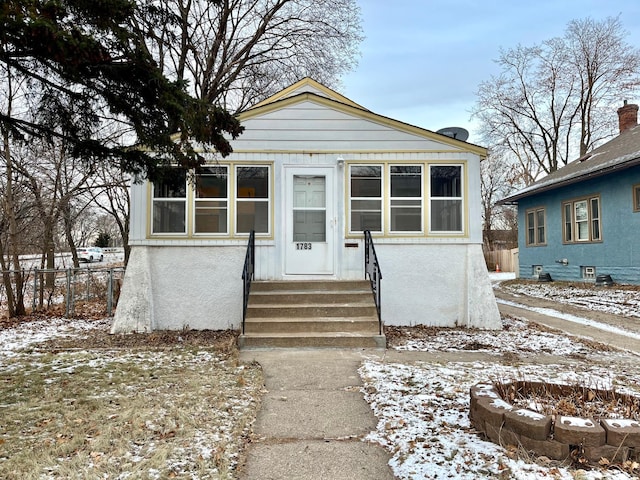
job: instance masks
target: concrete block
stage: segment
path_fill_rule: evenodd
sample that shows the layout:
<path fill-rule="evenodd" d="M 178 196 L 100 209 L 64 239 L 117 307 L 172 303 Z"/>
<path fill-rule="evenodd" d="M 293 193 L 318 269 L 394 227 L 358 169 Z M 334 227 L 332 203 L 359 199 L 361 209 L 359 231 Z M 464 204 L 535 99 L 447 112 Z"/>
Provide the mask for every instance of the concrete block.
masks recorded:
<path fill-rule="evenodd" d="M 629 447 L 620 447 L 608 445 L 602 445 L 604 446 L 592 447 L 584 447 L 583 451 L 584 455 L 590 462 L 595 463 L 599 462 L 603 458 L 605 458 L 611 462 L 623 462 L 627 460 L 629 456 Z"/>
<path fill-rule="evenodd" d="M 568 445 L 551 439 L 543 440 L 537 440 L 521 435 L 520 440 L 522 447 L 529 451 L 535 452 L 538 456 L 544 456 L 556 460 L 563 460 L 569 457 L 570 450 Z"/>
<path fill-rule="evenodd" d="M 606 443 L 614 447 L 621 446 L 640 448 L 640 422 L 630 419 L 601 419 L 601 425 L 606 432 Z"/>
<path fill-rule="evenodd" d="M 588 418 L 561 416 L 555 421 L 554 432 L 554 439 L 559 442 L 571 445 L 578 445 L 595 447 L 604 445 L 606 442 L 606 432 L 595 420 Z"/>
<path fill-rule="evenodd" d="M 518 446 L 520 445 L 520 439 L 518 435 L 505 427 L 497 427 L 489 423 L 485 423 L 485 432 L 488 438 L 493 442 L 503 447 L 505 447 L 509 445 Z"/>
<path fill-rule="evenodd" d="M 485 424 L 489 423 L 497 428 L 501 428 L 504 420 L 504 413 L 515 409 L 512 405 L 499 398 L 479 397 L 476 402 L 473 417 L 477 420 L 481 420 L 485 422 Z"/>
<path fill-rule="evenodd" d="M 519 435 L 524 435 L 531 439 L 540 440 L 546 440 L 550 435 L 552 423 L 552 417 L 544 415 L 525 409 L 517 409 L 505 413 L 505 426 Z"/>

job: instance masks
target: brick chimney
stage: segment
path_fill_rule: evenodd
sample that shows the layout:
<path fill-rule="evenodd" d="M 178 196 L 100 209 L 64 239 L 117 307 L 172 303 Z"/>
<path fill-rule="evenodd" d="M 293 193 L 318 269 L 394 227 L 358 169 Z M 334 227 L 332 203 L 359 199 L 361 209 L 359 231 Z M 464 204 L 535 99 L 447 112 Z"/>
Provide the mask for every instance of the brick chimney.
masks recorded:
<path fill-rule="evenodd" d="M 617 111 L 619 118 L 619 126 L 620 134 L 633 127 L 637 126 L 638 109 L 639 109 L 638 105 L 634 104 L 627 104 L 627 100 L 624 100 L 624 105 L 620 108 Z"/>

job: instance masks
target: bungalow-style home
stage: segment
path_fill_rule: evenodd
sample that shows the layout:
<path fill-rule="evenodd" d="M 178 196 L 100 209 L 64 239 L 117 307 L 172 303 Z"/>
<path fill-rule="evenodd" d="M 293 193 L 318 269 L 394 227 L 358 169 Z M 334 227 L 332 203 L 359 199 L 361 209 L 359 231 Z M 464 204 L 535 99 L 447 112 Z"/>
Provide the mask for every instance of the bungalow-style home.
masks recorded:
<path fill-rule="evenodd" d="M 308 77 L 238 115 L 246 131 L 232 143 L 233 153 L 224 159 L 211 154 L 209 163 L 189 176 L 176 170 L 177 182 L 132 184 L 131 197 L 131 254 L 112 329 L 113 333 L 165 329 L 211 329 L 244 328 L 243 320 L 257 304 L 264 306 L 259 318 L 293 316 L 281 331 L 310 329 L 297 321 L 307 313 L 290 311 L 300 301 L 289 295 L 275 301 L 264 293 L 270 282 L 290 292 L 297 289 L 316 291 L 308 309 L 321 321 L 347 316 L 353 325 L 355 313 L 330 313 L 328 303 L 347 305 L 351 301 L 337 290 L 358 291 L 365 278 L 366 261 L 368 298 L 378 300 L 379 319 L 389 325 L 461 326 L 488 329 L 502 328 L 483 257 L 480 205 L 480 162 L 486 155 L 485 148 L 376 114 Z M 269 303 L 280 303 L 280 310 L 264 313 Z M 365 231 L 370 232 L 373 248 L 365 240 Z M 250 298 L 257 290 L 263 292 L 259 300 Z M 250 290 L 248 301 L 243 292 Z"/>
<path fill-rule="evenodd" d="M 572 281 L 594 281 L 600 277 L 621 283 L 640 284 L 640 249 L 637 243 L 637 237 L 640 230 L 640 128 L 637 123 L 638 106 L 626 103 L 618 110 L 620 134 L 615 138 L 506 199 L 502 203 L 518 205 L 520 277 L 537 278 L 543 272 L 545 279 Z"/>

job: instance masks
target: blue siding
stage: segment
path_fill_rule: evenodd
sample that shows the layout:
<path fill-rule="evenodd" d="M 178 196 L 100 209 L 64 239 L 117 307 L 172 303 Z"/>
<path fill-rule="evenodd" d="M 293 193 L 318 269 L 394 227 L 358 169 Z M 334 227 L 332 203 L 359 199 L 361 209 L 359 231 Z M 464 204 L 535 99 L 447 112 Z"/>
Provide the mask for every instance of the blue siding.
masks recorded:
<path fill-rule="evenodd" d="M 640 167 L 634 167 L 615 173 L 525 198 L 518 201 L 519 247 L 520 277 L 525 278 L 533 277 L 533 265 L 542 265 L 544 272 L 549 272 L 554 280 L 582 280 L 581 266 L 596 266 L 596 274 L 610 274 L 615 282 L 640 284 L 640 212 L 633 212 L 633 186 L 640 183 Z M 590 195 L 600 195 L 602 241 L 596 243 L 562 244 L 562 202 Z M 530 208 L 546 207 L 546 246 L 526 246 L 526 225 L 525 212 Z M 558 262 L 563 259 L 569 260 L 567 265 Z"/>

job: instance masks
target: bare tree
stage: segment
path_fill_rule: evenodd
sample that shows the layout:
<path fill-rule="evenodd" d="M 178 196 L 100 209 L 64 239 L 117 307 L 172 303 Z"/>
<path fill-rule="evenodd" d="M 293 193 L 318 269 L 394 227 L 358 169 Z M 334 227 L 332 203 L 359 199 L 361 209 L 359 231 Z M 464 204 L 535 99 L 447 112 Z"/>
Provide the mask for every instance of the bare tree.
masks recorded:
<path fill-rule="evenodd" d="M 487 158 L 481 162 L 481 193 L 483 228 L 483 243 L 490 248 L 494 240 L 493 232 L 495 228 L 507 230 L 511 227 L 509 221 L 505 219 L 505 213 L 510 207 L 498 205 L 498 201 L 507 196 L 521 184 L 521 175 L 516 165 L 507 161 L 501 155 L 490 152 Z"/>
<path fill-rule="evenodd" d="M 530 183 L 540 175 L 553 172 L 573 158 L 586 152 L 613 132 L 616 119 L 614 105 L 624 96 L 637 91 L 640 84 L 640 51 L 623 41 L 626 35 L 618 18 L 609 18 L 600 22 L 590 19 L 570 21 L 563 37 L 554 38 L 532 47 L 519 46 L 502 51 L 497 62 L 502 68 L 501 74 L 481 83 L 473 113 L 482 123 L 482 134 L 486 143 L 496 151 L 500 150 L 509 154 L 522 167 L 526 182 Z"/>
<path fill-rule="evenodd" d="M 360 12 L 355 0 L 225 0 L 218 2 L 202 0 L 160 0 L 164 10 L 173 11 L 173 16 L 159 20 L 154 11 L 145 11 L 148 15 L 140 19 L 151 36 L 150 51 L 159 58 L 160 66 L 166 75 L 189 83 L 196 97 L 238 111 L 309 75 L 329 86 L 336 86 L 341 75 L 355 67 L 361 35 Z"/>

